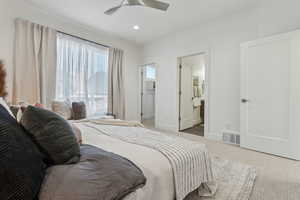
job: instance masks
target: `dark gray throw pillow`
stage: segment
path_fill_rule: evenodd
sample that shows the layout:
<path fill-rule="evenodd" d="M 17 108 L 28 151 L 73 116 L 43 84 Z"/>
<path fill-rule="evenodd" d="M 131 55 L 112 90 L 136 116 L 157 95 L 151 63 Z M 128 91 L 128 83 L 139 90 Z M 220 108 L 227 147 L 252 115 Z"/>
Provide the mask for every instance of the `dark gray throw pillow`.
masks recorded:
<path fill-rule="evenodd" d="M 74 133 L 72 128 L 68 122 L 64 119 L 58 115 L 53 112 L 40 108 L 29 106 L 24 113 L 21 120 L 21 123 L 25 128 L 33 137 L 43 153 L 47 156 L 48 160 L 47 164 L 54 165 L 66 164 L 70 164 L 77 163 L 80 158 L 80 149 L 78 144 Z"/>
<path fill-rule="evenodd" d="M 86 106 L 84 102 L 73 102 L 72 104 L 73 118 L 74 120 L 78 120 L 85 119 L 87 117 Z"/>
<path fill-rule="evenodd" d="M 38 195 L 42 184 L 47 166 L 43 161 L 44 157 L 36 146 L 32 139 L 26 131 L 7 111 L 1 104 L 0 107 L 0 200 L 29 200 L 38 199 Z"/>

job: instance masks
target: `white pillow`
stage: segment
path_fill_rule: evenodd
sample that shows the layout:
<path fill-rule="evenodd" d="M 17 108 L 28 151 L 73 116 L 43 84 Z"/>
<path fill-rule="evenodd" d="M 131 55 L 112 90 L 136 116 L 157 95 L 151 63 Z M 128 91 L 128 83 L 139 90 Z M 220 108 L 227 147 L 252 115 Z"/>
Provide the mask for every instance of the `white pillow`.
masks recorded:
<path fill-rule="evenodd" d="M 14 119 L 15 117 L 11 111 L 5 100 L 4 101 L 3 97 L 0 97 L 0 103 L 9 113 Z"/>
<path fill-rule="evenodd" d="M 69 120 L 72 118 L 72 108 L 69 102 L 67 101 L 53 101 L 52 104 L 52 111 L 58 114 L 64 118 L 64 119 Z"/>

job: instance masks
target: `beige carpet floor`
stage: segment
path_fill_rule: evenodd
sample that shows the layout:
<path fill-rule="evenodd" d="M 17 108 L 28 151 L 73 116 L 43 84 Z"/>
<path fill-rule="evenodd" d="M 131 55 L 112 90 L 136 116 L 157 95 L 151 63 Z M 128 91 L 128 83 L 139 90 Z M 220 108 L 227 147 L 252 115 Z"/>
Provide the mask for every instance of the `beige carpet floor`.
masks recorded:
<path fill-rule="evenodd" d="M 256 176 L 256 170 L 254 167 L 236 162 L 225 160 L 221 158 L 216 156 L 212 156 L 212 163 L 213 169 L 217 184 L 217 190 L 214 196 L 204 197 L 206 196 L 200 197 L 197 190 L 187 196 L 184 200 L 249 200 L 255 180 Z M 202 192 L 208 192 L 205 188 Z"/>
<path fill-rule="evenodd" d="M 209 151 L 213 154 L 225 159 L 246 164 L 251 165 L 257 168 L 257 176 L 253 190 L 250 200 L 300 200 L 300 162 L 287 159 L 253 151 L 230 145 L 224 144 L 220 142 L 213 141 L 205 139 L 204 138 L 188 134 L 181 133 L 181 136 L 194 141 L 198 141 L 206 144 Z"/>

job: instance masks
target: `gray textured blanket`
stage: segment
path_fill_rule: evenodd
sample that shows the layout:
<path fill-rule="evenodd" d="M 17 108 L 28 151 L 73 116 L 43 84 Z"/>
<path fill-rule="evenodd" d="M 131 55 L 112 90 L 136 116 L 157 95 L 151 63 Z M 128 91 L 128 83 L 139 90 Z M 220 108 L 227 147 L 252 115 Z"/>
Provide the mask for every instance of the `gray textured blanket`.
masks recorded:
<path fill-rule="evenodd" d="M 72 165 L 65 165 L 55 166 L 48 169 L 40 194 L 40 200 L 117 200 L 121 200 L 128 194 L 145 185 L 146 183 L 146 179 L 142 171 L 134 164 L 130 161 L 115 154 L 107 152 L 98 148 L 87 145 L 81 146 L 81 159 L 79 163 Z"/>

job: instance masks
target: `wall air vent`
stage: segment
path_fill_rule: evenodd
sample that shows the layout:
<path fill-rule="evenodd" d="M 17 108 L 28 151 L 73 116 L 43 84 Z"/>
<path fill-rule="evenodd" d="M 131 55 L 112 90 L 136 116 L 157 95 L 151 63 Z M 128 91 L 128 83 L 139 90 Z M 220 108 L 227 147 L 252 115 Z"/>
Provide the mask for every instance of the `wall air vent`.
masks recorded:
<path fill-rule="evenodd" d="M 240 146 L 240 134 L 239 134 L 235 132 L 227 131 L 223 131 L 223 142 L 229 144 L 237 145 Z"/>

